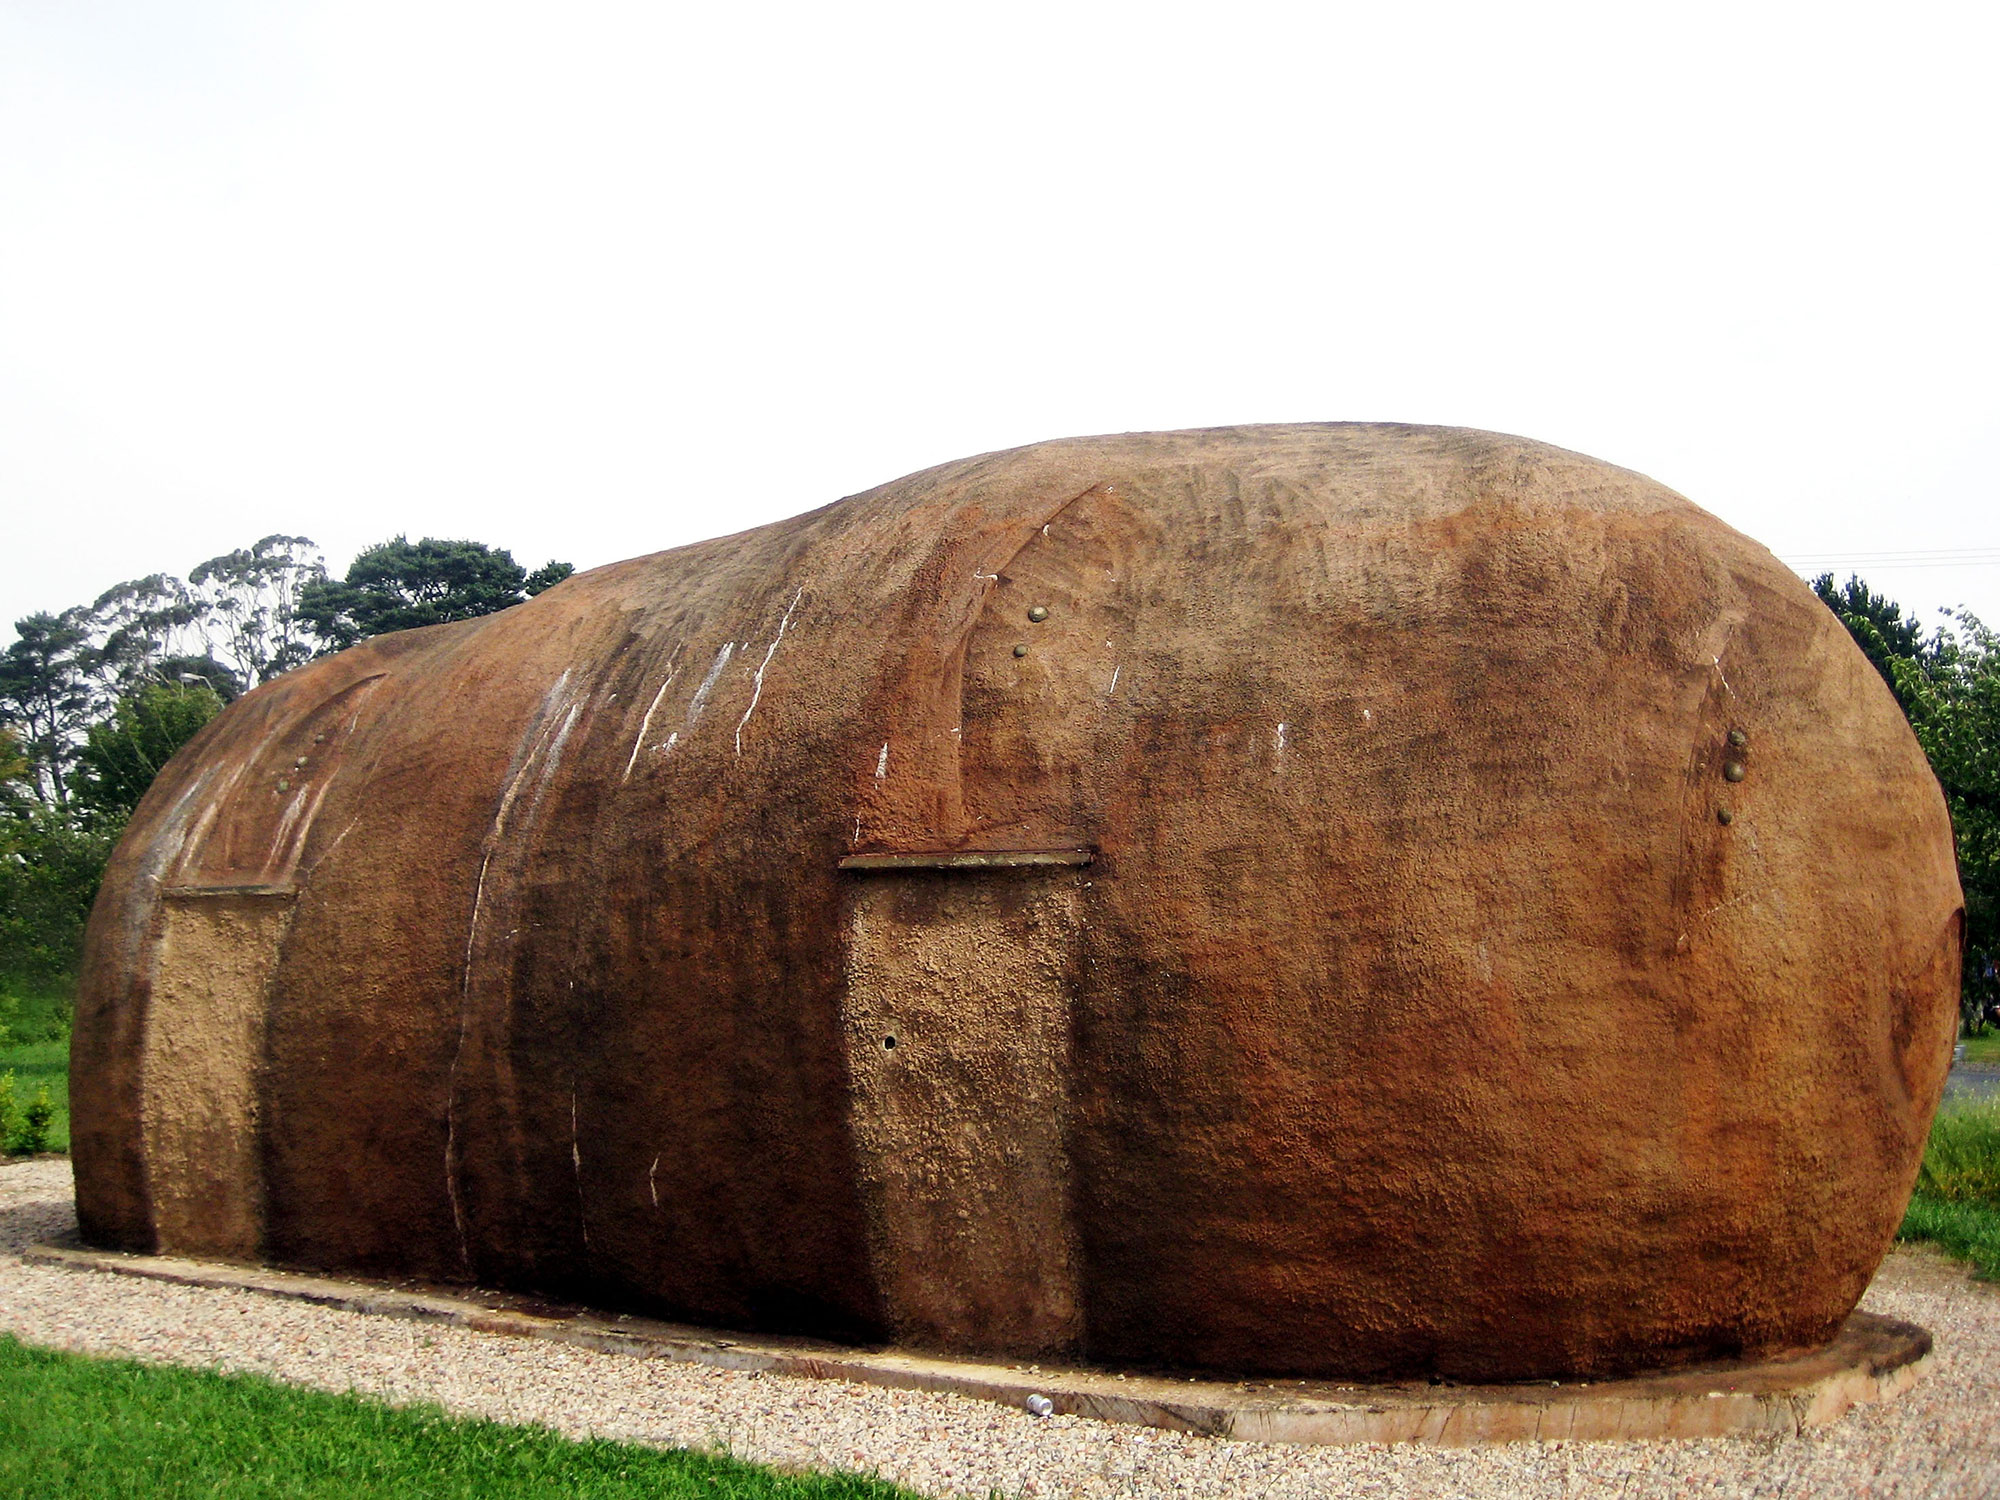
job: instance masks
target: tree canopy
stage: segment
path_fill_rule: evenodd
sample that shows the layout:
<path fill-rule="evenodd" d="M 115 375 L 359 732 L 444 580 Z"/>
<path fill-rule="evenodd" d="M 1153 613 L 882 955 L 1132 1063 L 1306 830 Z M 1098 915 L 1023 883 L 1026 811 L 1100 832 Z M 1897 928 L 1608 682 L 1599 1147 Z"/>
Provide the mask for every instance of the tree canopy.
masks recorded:
<path fill-rule="evenodd" d="M 1966 956 L 1964 1005 L 1968 1022 L 1976 1022 L 2000 1008 L 2000 803 L 2000 635 L 1968 611 L 1945 611 L 1945 622 L 1928 635 L 1897 606 L 1853 577 L 1837 589 L 1828 573 L 1813 585 L 1891 686 L 1931 764 L 1950 811 L 1966 908 Z"/>
<path fill-rule="evenodd" d="M 316 545 L 306 537 L 275 534 L 199 563 L 183 578 L 162 572 L 115 584 L 89 604 L 17 620 L 15 640 L 0 653 L 0 978 L 56 983 L 70 974 L 102 866 L 131 812 L 166 761 L 233 698 L 305 662 L 385 631 L 482 615 L 518 603 L 570 575 L 570 565 L 553 562 L 526 574 L 508 553 L 476 542 L 396 539 L 361 554 L 340 582 L 331 581 Z"/>
<path fill-rule="evenodd" d="M 72 782 L 76 805 L 98 815 L 128 816 L 167 761 L 224 707 L 224 700 L 216 691 L 204 685 L 153 682 L 120 699 L 111 716 L 88 727 Z"/>
<path fill-rule="evenodd" d="M 326 579 L 326 569 L 314 543 L 306 537 L 272 534 L 247 547 L 214 557 L 196 566 L 188 575 L 189 585 L 207 623 L 210 651 L 220 649 L 227 659 L 231 678 L 249 688 L 304 663 L 323 650 L 299 608 L 304 591 Z"/>
<path fill-rule="evenodd" d="M 567 563 L 551 562 L 529 574 L 504 550 L 473 541 L 426 538 L 414 543 L 401 535 L 359 553 L 342 581 L 311 581 L 301 592 L 300 613 L 323 639 L 345 646 L 378 634 L 474 618 L 508 608 L 564 579 L 574 570 Z"/>

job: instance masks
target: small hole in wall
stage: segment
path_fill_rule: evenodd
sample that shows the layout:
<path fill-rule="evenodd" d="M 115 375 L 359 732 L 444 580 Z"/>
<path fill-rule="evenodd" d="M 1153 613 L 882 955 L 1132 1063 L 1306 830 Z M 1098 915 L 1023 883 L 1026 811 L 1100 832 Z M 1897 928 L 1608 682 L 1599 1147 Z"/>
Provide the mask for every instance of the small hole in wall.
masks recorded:
<path fill-rule="evenodd" d="M 882 1046 L 885 1051 L 891 1051 L 895 1050 L 898 1044 L 897 1039 L 894 1035 L 885 1035 L 882 1041 Z"/>

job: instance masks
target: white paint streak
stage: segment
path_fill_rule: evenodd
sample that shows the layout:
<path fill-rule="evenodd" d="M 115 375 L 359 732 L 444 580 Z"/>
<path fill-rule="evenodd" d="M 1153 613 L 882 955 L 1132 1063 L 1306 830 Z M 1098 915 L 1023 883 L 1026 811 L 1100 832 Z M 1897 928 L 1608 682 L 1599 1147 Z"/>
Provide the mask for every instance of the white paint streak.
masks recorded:
<path fill-rule="evenodd" d="M 718 652 L 713 664 L 690 700 L 685 727 L 692 729 L 704 710 L 707 700 L 722 672 L 736 650 L 735 642 L 725 642 Z"/>
<path fill-rule="evenodd" d="M 564 746 L 581 712 L 582 704 L 573 704 L 568 710 L 561 727 L 548 748 L 537 776 L 534 795 L 525 821 L 532 826 L 551 780 L 559 764 Z"/>
<path fill-rule="evenodd" d="M 741 756 L 741 731 L 746 726 L 759 703 L 766 671 L 780 644 L 803 594 L 802 584 L 782 618 L 776 634 L 755 674 L 752 699 L 736 729 L 735 738 L 735 754 Z"/>
<path fill-rule="evenodd" d="M 1276 726 L 1274 734 L 1274 749 L 1278 758 L 1282 759 L 1287 746 L 1288 723 L 1281 721 Z"/>
<path fill-rule="evenodd" d="M 874 775 L 878 783 L 884 779 L 889 759 L 890 749 L 889 742 L 885 741 L 881 747 Z"/>
<path fill-rule="evenodd" d="M 528 749 L 504 788 L 482 851 L 462 965 L 460 1021 L 456 1048 L 448 1073 L 445 1166 L 446 1185 L 465 1268 L 471 1269 L 470 1248 L 458 1190 L 456 1142 L 456 1084 L 469 1025 L 470 999 L 486 878 L 495 849 L 507 830 L 510 815 L 522 785 L 532 769 L 537 771 L 528 817 L 531 823 L 569 734 L 580 714 L 581 704 L 570 704 L 559 727 L 550 731 L 571 674 L 566 668 L 545 696 L 542 718 Z"/>
<path fill-rule="evenodd" d="M 361 815 L 358 811 L 343 829 L 326 847 L 315 862 L 315 868 L 327 862 L 345 839 L 359 823 Z"/>
<path fill-rule="evenodd" d="M 1365 723 L 1372 724 L 1372 710 L 1368 708 L 1363 708 L 1362 715 Z"/>
<path fill-rule="evenodd" d="M 553 713 L 545 712 L 541 727 L 527 754 L 505 788 L 488 836 L 489 844 L 504 832 L 507 818 L 521 783 L 530 767 L 534 765 L 547 733 Z M 567 684 L 570 673 L 566 668 L 543 701 L 545 705 L 559 698 Z"/>
<path fill-rule="evenodd" d="M 230 770 L 227 777 L 212 799 L 203 807 L 191 830 L 187 831 L 181 839 L 174 854 L 176 879 L 186 863 L 196 861 L 209 833 L 245 772 L 247 762 L 240 762 Z M 205 784 L 208 777 L 204 774 L 200 784 Z"/>
<path fill-rule="evenodd" d="M 215 772 L 214 765 L 209 765 L 178 796 L 161 822 L 160 832 L 151 843 L 140 877 L 156 888 L 163 884 L 168 870 L 177 866 L 192 835 L 187 821 L 194 808 L 194 799 L 205 789 Z M 203 827 L 214 817 L 220 798 L 205 808 L 198 825 Z"/>
<path fill-rule="evenodd" d="M 657 1186 L 657 1170 L 662 1157 L 657 1153 L 648 1172 L 649 1190 L 653 1206 L 656 1210 L 659 1206 L 659 1198 Z"/>
<path fill-rule="evenodd" d="M 1107 698 L 1115 693 L 1122 669 L 1122 665 L 1115 665 L 1107 692 Z"/>
<path fill-rule="evenodd" d="M 288 879 L 296 870 L 306 838 L 333 783 L 330 774 L 327 779 L 319 783 L 308 802 L 302 795 L 293 804 L 278 835 L 274 836 L 272 850 L 267 866 L 267 879 Z"/>
<path fill-rule="evenodd" d="M 1722 668 L 1720 654 L 1712 657 L 1714 668 L 1725 689 L 1732 697 L 1736 696 Z"/>
<path fill-rule="evenodd" d="M 469 992 L 473 956 L 487 870 L 491 857 L 491 847 L 483 855 L 476 880 L 475 895 L 462 968 L 460 1022 L 454 1055 L 448 1072 L 446 1105 L 447 1139 L 445 1150 L 445 1181 L 463 1264 L 470 1271 L 471 1263 L 468 1237 L 460 1200 L 456 1160 L 456 1086 L 469 1024 Z"/>
<path fill-rule="evenodd" d="M 1751 898 L 1756 892 L 1747 892 L 1742 895 L 1708 909 L 1701 913 L 1698 919 L 1702 919 L 1734 906 Z"/>
<path fill-rule="evenodd" d="M 573 1167 L 578 1175 L 579 1192 L 581 1188 L 580 1170 L 581 1166 L 580 1147 L 578 1137 L 578 1108 L 576 1088 L 573 1084 L 571 1107 L 572 1143 L 572 1153 Z"/>
<path fill-rule="evenodd" d="M 621 779 L 628 781 L 646 737 L 654 714 L 678 672 L 678 664 L 670 668 L 645 713 Z"/>
<path fill-rule="evenodd" d="M 266 873 L 275 866 L 280 852 L 307 804 L 306 787 L 300 786 L 291 795 L 290 800 L 275 829 L 266 862 Z"/>
<path fill-rule="evenodd" d="M 582 1239 L 586 1248 L 590 1247 L 590 1235 L 584 1203 L 584 1191 L 581 1170 L 581 1160 L 578 1127 L 578 1112 L 577 1089 L 573 1082 L 571 1106 L 572 1146 L 572 1159 L 578 1199 L 579 1223 Z"/>

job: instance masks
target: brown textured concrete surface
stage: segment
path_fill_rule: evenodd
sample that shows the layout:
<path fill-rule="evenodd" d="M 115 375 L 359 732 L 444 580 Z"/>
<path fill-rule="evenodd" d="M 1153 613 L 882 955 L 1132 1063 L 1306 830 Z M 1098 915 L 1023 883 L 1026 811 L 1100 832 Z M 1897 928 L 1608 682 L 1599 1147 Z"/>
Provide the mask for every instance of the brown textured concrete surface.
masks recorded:
<path fill-rule="evenodd" d="M 1071 440 L 949 464 L 770 527 L 589 572 L 499 616 L 376 640 L 247 694 L 163 772 L 117 852 L 93 917 L 76 1029 L 74 1137 L 83 1232 L 107 1247 L 512 1287 L 706 1324 L 889 1340 L 941 1351 L 1229 1372 L 1476 1380 L 1593 1375 L 1824 1345 L 1853 1308 L 1897 1224 L 1948 1063 L 1963 919 L 1943 801 L 1892 698 L 1832 616 L 1767 551 L 1641 475 L 1523 440 L 1445 429 L 1331 424 Z"/>

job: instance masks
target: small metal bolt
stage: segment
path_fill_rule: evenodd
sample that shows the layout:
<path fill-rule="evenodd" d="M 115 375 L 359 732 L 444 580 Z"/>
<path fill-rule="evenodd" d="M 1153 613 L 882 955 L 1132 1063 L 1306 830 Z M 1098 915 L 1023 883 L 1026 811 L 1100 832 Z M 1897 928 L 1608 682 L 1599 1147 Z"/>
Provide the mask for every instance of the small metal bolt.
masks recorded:
<path fill-rule="evenodd" d="M 1023 658 L 1027 656 L 1029 649 L 1026 644 L 1016 644 L 1013 649 L 1013 655 L 1017 658 Z"/>
<path fill-rule="evenodd" d="M 307 765 L 307 759 L 304 757 L 300 757 L 295 760 L 295 766 L 302 768 Z"/>
<path fill-rule="evenodd" d="M 289 790 L 289 781 L 281 778 L 277 783 L 277 789 L 281 794 Z"/>
<path fill-rule="evenodd" d="M 1720 808 L 1716 815 L 1718 823 L 1724 826 L 1729 826 L 1733 821 L 1733 812 L 1727 808 Z"/>
<path fill-rule="evenodd" d="M 1746 769 L 1742 762 L 1733 760 L 1726 763 L 1723 769 L 1723 775 L 1725 780 L 1731 783 L 1740 783 L 1745 779 Z"/>
<path fill-rule="evenodd" d="M 315 734 L 314 741 L 315 744 L 319 744 L 324 742 L 326 737 L 324 733 Z"/>
<path fill-rule="evenodd" d="M 1747 745 L 1747 734 L 1741 728 L 1733 728 L 1728 732 L 1727 739 L 1731 746 L 1740 748 Z"/>
<path fill-rule="evenodd" d="M 1046 620 L 1049 615 L 1049 611 L 1045 606 L 1037 605 L 1029 608 L 1027 612 L 1027 617 L 1030 622 L 1039 623 Z"/>

